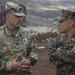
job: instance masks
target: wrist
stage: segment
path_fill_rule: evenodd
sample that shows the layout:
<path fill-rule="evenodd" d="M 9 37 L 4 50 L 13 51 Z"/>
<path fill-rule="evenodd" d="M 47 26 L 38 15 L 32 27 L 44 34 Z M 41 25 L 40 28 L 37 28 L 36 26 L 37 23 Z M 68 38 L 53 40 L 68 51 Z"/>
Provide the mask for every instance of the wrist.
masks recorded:
<path fill-rule="evenodd" d="M 10 61 L 6 62 L 3 62 L 2 66 L 2 70 L 3 69 L 6 71 L 11 71 L 12 69 L 12 62 Z"/>

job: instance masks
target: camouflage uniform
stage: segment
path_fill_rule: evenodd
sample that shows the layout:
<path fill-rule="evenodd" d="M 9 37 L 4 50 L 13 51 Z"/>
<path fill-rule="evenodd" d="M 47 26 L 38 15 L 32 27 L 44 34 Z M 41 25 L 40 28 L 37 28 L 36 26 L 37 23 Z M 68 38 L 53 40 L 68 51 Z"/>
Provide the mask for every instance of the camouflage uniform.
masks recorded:
<path fill-rule="evenodd" d="M 53 42 L 49 50 L 49 60 L 55 64 L 57 65 L 57 75 L 75 75 L 75 53 L 70 49 L 72 49 L 74 44 L 75 44 L 75 33 L 72 37 L 72 38 L 69 39 L 65 36 L 67 35 L 61 35 L 55 39 L 54 40 L 54 44 Z"/>
<path fill-rule="evenodd" d="M 23 55 L 26 59 L 30 59 L 31 60 L 31 64 L 34 65 L 36 62 L 38 57 L 37 52 L 37 48 L 34 42 L 32 41 L 31 36 L 31 35 L 27 29 L 23 28 L 24 27 L 19 28 L 18 33 L 17 31 L 16 35 L 12 34 L 8 29 L 6 26 L 7 25 L 2 25 L 4 26 L 0 27 L 0 75 L 33 75 L 33 73 L 31 69 L 31 67 L 28 67 L 30 68 L 26 71 L 28 72 L 19 72 L 17 73 L 12 70 L 12 65 L 11 60 L 16 57 L 20 54 L 22 53 Z M 2 71 L 2 66 L 5 66 L 5 70 L 7 71 Z M 20 61 L 20 59 L 19 57 L 17 61 Z"/>
<path fill-rule="evenodd" d="M 37 47 L 35 43 L 34 44 L 34 40 L 32 40 L 32 36 L 30 32 L 25 28 L 21 27 L 17 28 L 13 31 L 9 30 L 9 29 L 6 24 L 0 27 L 0 75 L 33 75 L 33 72 L 31 68 L 32 64 L 33 65 L 37 62 L 38 54 Z M 24 57 L 27 59 L 29 59 L 31 61 L 31 65 L 30 67 L 28 67 L 27 71 L 18 72 L 14 71 L 13 72 L 12 65 L 12 60 L 16 58 L 16 57 L 20 55 L 21 53 L 23 56 Z M 19 5 L 12 2 L 7 2 L 5 5 L 6 16 L 8 12 L 9 12 L 16 16 L 22 17 L 26 16 L 24 12 L 23 13 L 23 8 Z M 19 56 L 17 60 L 16 60 L 17 62 L 22 60 L 21 56 L 20 58 Z M 7 20 L 6 21 L 7 23 Z"/>
<path fill-rule="evenodd" d="M 75 44 L 75 33 L 74 33 L 71 38 L 68 38 L 66 34 L 62 34 L 59 36 L 52 40 L 51 45 L 49 51 L 49 61 L 53 62 L 57 67 L 57 75 L 75 75 L 75 51 L 74 53 L 72 49 Z M 60 18 L 62 19 L 57 18 L 60 20 L 58 21 L 66 20 L 71 18 L 75 18 L 75 16 L 73 16 L 74 11 L 73 13 L 69 11 L 70 12 L 66 11 L 62 11 L 63 13 Z"/>

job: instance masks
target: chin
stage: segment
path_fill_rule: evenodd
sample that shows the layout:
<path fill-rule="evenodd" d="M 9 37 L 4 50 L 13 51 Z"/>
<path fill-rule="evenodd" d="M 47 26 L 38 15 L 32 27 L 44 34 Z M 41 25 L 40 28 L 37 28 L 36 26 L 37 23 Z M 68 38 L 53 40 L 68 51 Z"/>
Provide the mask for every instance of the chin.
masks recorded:
<path fill-rule="evenodd" d="M 61 33 L 65 33 L 63 32 L 58 32 Z"/>
<path fill-rule="evenodd" d="M 63 32 L 58 30 L 59 33 L 63 33 Z"/>
<path fill-rule="evenodd" d="M 17 25 L 16 27 L 21 27 L 21 25 Z"/>

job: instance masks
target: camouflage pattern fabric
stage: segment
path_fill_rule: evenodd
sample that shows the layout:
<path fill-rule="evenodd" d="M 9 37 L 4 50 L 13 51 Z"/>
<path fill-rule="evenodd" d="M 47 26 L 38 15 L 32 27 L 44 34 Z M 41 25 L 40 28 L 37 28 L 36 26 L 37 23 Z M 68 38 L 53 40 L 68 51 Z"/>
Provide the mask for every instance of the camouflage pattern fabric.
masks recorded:
<path fill-rule="evenodd" d="M 0 27 L 0 75 L 33 75 L 33 71 L 32 73 L 31 65 L 29 68 L 27 72 L 17 72 L 17 73 L 12 70 L 11 67 L 11 63 L 12 59 L 16 57 L 20 54 L 22 54 L 25 58 L 30 59 L 31 59 L 31 64 L 34 65 L 37 61 L 38 56 L 38 52 L 36 44 L 34 42 L 31 37 L 32 37 L 29 31 L 26 29 L 22 27 L 18 29 L 17 33 L 15 35 L 10 32 L 6 26 L 7 25 L 2 25 L 4 26 Z M 6 71 L 2 71 L 2 68 L 3 64 L 6 68 Z M 19 57 L 17 61 L 20 61 L 20 59 Z"/>
<path fill-rule="evenodd" d="M 12 2 L 7 2 L 5 5 L 5 11 L 9 11 L 15 15 L 18 16 L 26 16 L 24 12 L 23 13 L 23 8 L 18 4 L 16 4 Z"/>
<path fill-rule="evenodd" d="M 57 66 L 57 75 L 75 75 L 75 52 L 72 51 L 72 49 L 75 44 L 75 34 L 70 38 L 69 38 L 64 34 L 62 35 L 61 35 L 55 38 L 51 43 L 51 45 L 49 49 L 49 61 L 53 63 Z"/>
<path fill-rule="evenodd" d="M 60 22 L 70 19 L 74 19 L 75 21 L 75 12 L 69 11 L 71 10 L 66 10 L 62 9 L 61 12 L 60 16 L 53 20 L 57 21 L 61 21 Z"/>

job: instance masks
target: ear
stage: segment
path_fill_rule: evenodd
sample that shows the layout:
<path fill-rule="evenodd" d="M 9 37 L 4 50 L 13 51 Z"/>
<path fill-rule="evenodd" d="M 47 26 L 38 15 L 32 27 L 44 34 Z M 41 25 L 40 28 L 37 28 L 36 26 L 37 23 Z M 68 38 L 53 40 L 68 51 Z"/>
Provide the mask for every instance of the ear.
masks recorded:
<path fill-rule="evenodd" d="M 6 16 L 7 20 L 8 19 L 10 18 L 10 14 L 9 12 Z"/>
<path fill-rule="evenodd" d="M 7 14 L 6 16 L 7 20 L 9 18 L 9 14 Z"/>
<path fill-rule="evenodd" d="M 72 23 L 74 22 L 70 20 L 69 22 L 68 20 L 68 26 L 69 28 L 72 27 L 74 23 Z"/>

